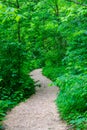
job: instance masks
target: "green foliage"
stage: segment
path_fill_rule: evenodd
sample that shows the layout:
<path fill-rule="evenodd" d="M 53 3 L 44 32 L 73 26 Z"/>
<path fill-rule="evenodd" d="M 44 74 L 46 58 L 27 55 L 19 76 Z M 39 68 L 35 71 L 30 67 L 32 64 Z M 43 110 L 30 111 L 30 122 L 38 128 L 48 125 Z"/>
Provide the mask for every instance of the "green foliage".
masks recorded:
<path fill-rule="evenodd" d="M 13 0 L 12 1 L 8 0 L 6 1 L 0 1 L 0 130 L 1 128 L 1 122 L 6 114 L 7 110 L 11 109 L 13 107 L 19 103 L 19 102 L 23 101 L 30 96 L 35 93 L 35 90 L 34 81 L 30 78 L 29 73 L 32 69 L 31 67 L 30 54 L 31 54 L 29 48 L 30 45 L 28 44 L 29 42 L 28 31 L 28 27 L 30 23 L 29 20 L 30 17 L 28 11 L 29 11 L 28 8 L 29 2 L 25 1 L 18 0 L 18 2 Z"/>
<path fill-rule="evenodd" d="M 86 45 L 87 39 L 86 27 L 87 25 L 87 8 L 83 6 L 81 6 L 75 3 L 67 2 L 64 5 L 63 3 L 59 1 L 59 17 L 60 21 L 59 22 L 58 31 L 61 34 L 62 38 L 66 39 L 67 42 L 65 51 L 63 48 L 63 58 L 61 55 L 61 60 L 57 55 L 57 53 L 55 54 L 56 51 L 54 50 L 49 51 L 49 58 L 47 54 L 47 61 L 43 70 L 43 72 L 46 76 L 51 78 L 53 80 L 57 79 L 55 83 L 60 87 L 60 92 L 57 98 L 56 103 L 60 112 L 62 118 L 66 120 L 69 124 L 72 124 L 72 127 L 77 130 L 86 130 L 87 128 L 87 43 Z M 58 51 L 59 56 L 62 48 L 60 46 L 60 49 Z M 58 62 L 62 63 L 60 64 L 56 63 Z M 59 41 L 58 41 L 59 43 L 61 42 Z"/>
<path fill-rule="evenodd" d="M 57 105 L 59 108 L 60 113 L 61 111 L 61 116 L 70 123 L 71 123 L 76 130 L 81 129 L 87 130 L 87 60 L 86 62 L 87 56 L 87 47 L 86 43 L 87 39 L 85 27 L 86 27 L 86 20 L 87 22 L 86 13 L 87 9 L 83 7 L 78 8 L 78 6 L 77 5 L 73 5 L 68 8 L 68 10 L 71 12 L 66 11 L 65 13 L 66 17 L 61 17 L 62 24 L 59 26 L 60 30 L 63 29 L 63 31 L 62 35 L 66 37 L 67 39 L 67 49 L 65 59 L 64 57 L 63 62 L 65 65 L 65 74 L 59 77 L 58 76 L 57 82 L 60 87 L 60 93 L 57 99 Z"/>
<path fill-rule="evenodd" d="M 0 103 L 3 103 L 2 108 L 0 106 L 0 111 L 1 117 L 0 115 L 1 119 L 0 120 L 2 120 L 5 115 L 7 109 L 11 108 L 21 101 L 22 101 L 27 98 L 34 93 L 35 93 L 35 89 L 33 80 L 29 77 L 28 73 L 29 73 L 27 62 L 29 61 L 27 57 L 28 54 L 27 53 L 25 44 L 18 43 L 12 42 L 14 43 L 3 43 L 3 47 L 1 44 L 0 57 L 0 78 L 1 76 L 0 85 L 0 100 L 3 100 Z M 9 102 L 13 103 L 13 105 L 10 105 L 8 108 Z"/>
<path fill-rule="evenodd" d="M 57 98 L 56 102 L 60 112 L 63 119 L 67 120 L 76 130 L 86 130 L 87 128 L 87 80 L 87 43 L 86 45 L 87 39 L 87 6 L 84 6 L 87 2 L 80 0 L 76 1 L 60 0 L 41 0 L 37 1 L 37 0 L 33 1 L 31 0 L 27 1 L 19 0 L 15 1 L 15 0 L 0 1 L 0 60 L 0 100 L 0 104 L 4 103 L 3 104 L 0 113 L 2 119 L 7 110 L 26 98 L 35 92 L 35 89 L 33 81 L 28 75 L 29 71 L 35 69 L 33 68 L 38 68 L 43 67 L 43 73 L 48 77 L 54 81 L 56 78 L 56 83 L 60 88 L 60 92 Z M 9 101 L 14 103 L 9 105 Z"/>
<path fill-rule="evenodd" d="M 56 101 L 59 108 L 59 110 L 61 113 L 62 118 L 63 118 L 69 122 L 70 123 L 74 125 L 74 127 L 79 128 L 81 129 L 82 127 L 86 130 L 87 124 L 87 75 L 80 74 L 78 75 L 69 75 L 71 74 L 67 75 L 68 74 L 61 76 L 58 78 L 57 78 L 56 82 L 60 88 L 60 92 Z"/>
<path fill-rule="evenodd" d="M 57 77 L 58 77 L 64 74 L 65 70 L 65 67 L 63 66 L 62 65 L 60 69 L 60 66 L 58 69 L 58 66 L 53 66 L 55 67 L 49 66 L 45 66 L 43 69 L 43 74 L 49 78 L 53 81 L 55 81 Z M 60 74 L 60 72 L 61 72 L 61 73 Z"/>
<path fill-rule="evenodd" d="M 5 114 L 8 108 L 9 109 L 11 108 L 8 106 L 12 106 L 12 102 L 11 102 L 8 100 L 2 101 L 4 100 L 0 100 L 0 122 L 2 120 L 5 115 Z"/>
<path fill-rule="evenodd" d="M 1 121 L 4 120 L 7 110 L 11 110 L 9 109 L 13 107 L 13 103 L 9 100 L 0 100 L 0 126 L 0 130 L 2 130 L 3 126 L 2 127 L 2 122 Z"/>
<path fill-rule="evenodd" d="M 59 99 L 58 101 L 61 108 L 61 104 L 64 105 L 62 107 L 64 112 L 62 113 L 66 114 L 71 113 L 74 111 L 72 110 L 77 111 L 81 113 L 86 112 L 87 108 L 87 102 L 86 104 L 87 99 L 87 95 L 86 97 L 87 91 L 86 87 L 87 83 L 87 75 L 85 76 L 81 75 L 77 76 L 79 75 L 65 75 L 65 77 L 63 76 L 59 77 L 56 82 L 60 85 L 58 86 L 62 86 L 60 88 L 61 91 L 59 95 Z M 66 110 L 69 113 L 65 113 Z M 63 101 L 61 102 L 60 100 L 65 100 Z M 68 114 L 66 117 L 67 119 Z M 64 107 L 65 106 L 67 107 Z M 63 104 L 62 103 L 63 102 Z"/>
<path fill-rule="evenodd" d="M 0 70 L 1 70 L 0 76 L 2 79 L 0 83 L 0 90 L 1 96 L 0 94 L 0 99 L 6 99 L 10 98 L 9 99 L 13 98 L 13 99 L 18 96 L 18 99 L 17 100 L 19 101 L 25 97 L 23 97 L 24 93 L 26 95 L 27 92 L 24 91 L 32 91 L 34 89 L 33 84 L 33 80 L 32 83 L 28 75 L 28 72 L 24 71 L 27 70 L 23 68 L 25 67 L 27 60 L 26 62 L 27 58 L 27 54 L 26 50 L 25 45 L 24 45 L 20 43 L 7 43 L 2 47 L 1 54 L 1 58 L 0 56 L 1 62 L 1 66 Z M 29 92 L 31 95 L 34 91 L 33 92 Z M 28 86 L 31 85 L 30 87 Z M 14 95 L 13 97 L 11 96 Z M 30 85 L 29 83 L 30 81 Z M 22 95 L 21 93 L 22 91 Z"/>

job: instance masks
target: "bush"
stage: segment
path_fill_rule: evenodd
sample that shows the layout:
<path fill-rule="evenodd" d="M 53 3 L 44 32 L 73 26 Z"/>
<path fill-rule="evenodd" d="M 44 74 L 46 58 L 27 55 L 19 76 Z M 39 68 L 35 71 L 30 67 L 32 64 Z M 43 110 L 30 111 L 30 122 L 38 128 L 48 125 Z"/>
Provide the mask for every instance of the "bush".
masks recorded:
<path fill-rule="evenodd" d="M 56 84 L 57 82 L 60 87 L 60 92 L 57 98 L 56 102 L 60 112 L 63 119 L 67 120 L 68 122 L 81 129 L 82 125 L 84 128 L 87 126 L 86 122 L 87 124 L 87 117 L 86 119 L 87 115 L 87 75 L 67 75 L 63 76 L 65 75 L 62 76 L 58 78 L 57 79 Z M 85 130 L 87 129 L 83 129 Z"/>
<path fill-rule="evenodd" d="M 28 74 L 30 70 L 27 69 L 29 69 L 29 65 L 28 54 L 26 50 L 26 45 L 25 45 L 21 43 L 17 43 L 11 42 L 13 43 L 5 43 L 1 46 L 0 51 L 0 121 L 4 119 L 3 118 L 5 115 L 7 110 L 12 108 L 13 106 L 17 105 L 20 101 L 24 101 L 24 100 L 32 95 L 35 91 L 34 81 L 30 78 Z"/>
<path fill-rule="evenodd" d="M 53 81 L 55 81 L 57 77 L 63 74 L 65 70 L 64 68 L 66 67 L 62 66 L 61 67 L 61 68 L 57 66 L 53 67 L 54 66 L 45 66 L 43 69 L 43 74 L 49 78 Z"/>
<path fill-rule="evenodd" d="M 1 96 L 0 94 L 0 99 L 10 99 L 14 96 L 12 95 L 16 95 L 15 92 L 20 93 L 22 92 L 22 94 L 19 94 L 20 99 L 23 99 L 26 94 L 26 89 L 30 91 L 29 92 L 30 95 L 35 92 L 35 87 L 34 89 L 33 81 L 29 78 L 28 74 L 28 70 L 26 69 L 27 65 L 26 66 L 27 62 L 27 54 L 26 49 L 24 45 L 20 43 L 5 43 L 1 51 L 1 58 L 0 56 L 1 62 L 1 66 L 0 70 L 1 70 L 0 76 L 2 80 L 1 79 L 0 86 L 0 90 Z"/>
<path fill-rule="evenodd" d="M 3 101 L 5 100 L 0 100 L 0 126 L 0 130 L 2 130 L 3 126 L 2 128 L 2 122 L 1 121 L 4 120 L 5 114 L 6 116 L 6 111 L 13 107 L 13 103 L 11 101 L 7 100 Z"/>

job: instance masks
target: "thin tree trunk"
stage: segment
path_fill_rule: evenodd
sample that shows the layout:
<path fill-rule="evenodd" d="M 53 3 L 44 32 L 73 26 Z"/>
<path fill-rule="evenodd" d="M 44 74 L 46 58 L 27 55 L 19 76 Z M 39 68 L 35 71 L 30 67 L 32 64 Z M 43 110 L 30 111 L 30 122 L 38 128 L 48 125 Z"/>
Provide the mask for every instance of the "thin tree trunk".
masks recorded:
<path fill-rule="evenodd" d="M 55 0 L 55 13 L 58 18 L 59 15 L 59 11 L 58 2 Z"/>
<path fill-rule="evenodd" d="M 17 28 L 17 32 L 18 42 L 21 42 L 21 34 L 20 25 L 20 21 L 18 21 L 17 25 L 18 23 Z M 17 0 L 16 1 L 16 6 L 19 11 L 20 8 L 19 1 Z"/>

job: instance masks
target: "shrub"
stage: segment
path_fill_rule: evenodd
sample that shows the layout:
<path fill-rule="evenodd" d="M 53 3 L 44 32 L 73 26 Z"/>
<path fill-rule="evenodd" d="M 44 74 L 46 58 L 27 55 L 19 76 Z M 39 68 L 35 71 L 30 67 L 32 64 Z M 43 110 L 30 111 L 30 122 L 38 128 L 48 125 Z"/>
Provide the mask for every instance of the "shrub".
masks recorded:
<path fill-rule="evenodd" d="M 3 120 L 7 110 L 12 108 L 13 106 L 17 105 L 20 101 L 24 101 L 24 100 L 32 95 L 35 91 L 34 81 L 30 78 L 28 74 L 30 70 L 28 70 L 29 66 L 28 59 L 28 54 L 26 50 L 26 45 L 25 45 L 21 43 L 17 43 L 11 42 L 13 43 L 3 43 L 3 44 L 0 49 L 0 121 Z"/>
<path fill-rule="evenodd" d="M 1 96 L 0 94 L 0 99 L 10 99 L 14 96 L 12 95 L 16 95 L 17 94 L 14 92 L 21 93 L 23 94 L 19 94 L 20 99 L 23 99 L 24 95 L 28 94 L 27 93 L 26 90 L 29 90 L 29 95 L 30 95 L 35 92 L 35 87 L 34 89 L 33 81 L 29 78 L 28 74 L 28 70 L 26 69 L 27 65 L 26 66 L 27 62 L 27 54 L 26 49 L 24 45 L 20 43 L 5 43 L 3 47 L 2 46 L 1 54 L 1 58 L 0 56 L 1 62 L 1 66 L 0 70 L 1 70 L 0 76 L 2 79 L 0 83 L 0 90 Z"/>

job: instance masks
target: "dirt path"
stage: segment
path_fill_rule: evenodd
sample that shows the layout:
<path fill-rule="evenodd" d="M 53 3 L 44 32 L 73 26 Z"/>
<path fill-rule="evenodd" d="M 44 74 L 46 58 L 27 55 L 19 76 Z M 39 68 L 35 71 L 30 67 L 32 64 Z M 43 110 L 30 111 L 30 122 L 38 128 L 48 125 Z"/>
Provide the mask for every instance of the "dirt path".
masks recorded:
<path fill-rule="evenodd" d="M 56 107 L 54 101 L 56 97 L 57 91 L 58 93 L 58 88 L 56 87 L 48 87 L 48 84 L 52 82 L 51 81 L 41 74 L 41 69 L 38 69 L 31 72 L 32 78 L 36 81 L 40 80 L 38 81 L 41 83 L 41 87 L 38 87 L 37 89 L 37 93 L 35 95 L 31 96 L 31 98 L 26 101 L 27 102 L 21 103 L 17 106 L 6 116 L 6 121 L 5 119 L 4 123 L 6 127 L 6 130 L 67 130 L 67 127 L 65 123 L 61 121 L 59 117 L 59 113 L 57 113 Z"/>

